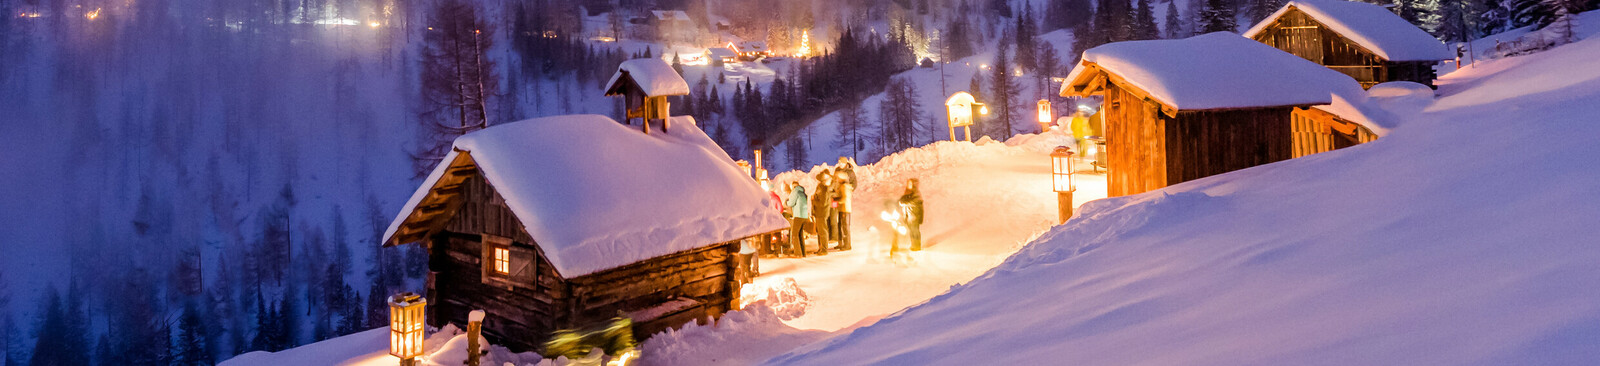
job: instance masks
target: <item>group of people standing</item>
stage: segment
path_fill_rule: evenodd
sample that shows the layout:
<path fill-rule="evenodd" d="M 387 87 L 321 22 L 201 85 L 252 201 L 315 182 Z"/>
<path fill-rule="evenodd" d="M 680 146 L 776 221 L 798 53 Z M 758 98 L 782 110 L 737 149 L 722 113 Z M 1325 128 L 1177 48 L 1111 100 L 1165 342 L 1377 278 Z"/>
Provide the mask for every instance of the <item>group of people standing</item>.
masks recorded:
<path fill-rule="evenodd" d="M 759 274 L 758 257 L 767 255 L 778 256 L 806 257 L 808 253 L 806 242 L 807 235 L 816 236 L 817 248 L 811 255 L 827 255 L 831 250 L 847 251 L 852 249 L 852 197 L 857 186 L 857 178 L 854 161 L 841 156 L 838 164 L 831 169 L 824 169 L 816 174 L 816 185 L 809 191 L 797 181 L 768 190 L 774 209 L 780 211 L 790 222 L 789 233 L 768 235 L 742 243 L 739 258 L 746 283 Z M 907 180 L 904 192 L 896 199 L 886 200 L 880 216 L 891 228 L 892 234 L 890 256 L 894 257 L 901 250 L 900 239 L 907 236 L 909 251 L 920 251 L 922 247 L 920 228 L 923 222 L 923 201 L 916 178 Z M 768 188 L 766 179 L 762 179 L 763 188 Z"/>
<path fill-rule="evenodd" d="M 810 193 L 797 181 L 790 184 L 790 192 L 783 206 L 791 224 L 789 239 L 781 248 L 772 248 L 772 253 L 784 253 L 797 257 L 806 257 L 805 234 L 810 233 L 816 235 L 818 246 L 816 255 L 828 255 L 830 244 L 838 243 L 833 249 L 842 251 L 851 249 L 850 217 L 852 210 L 852 197 L 857 181 L 853 163 L 846 158 L 841 157 L 838 165 L 831 169 L 824 169 L 815 176 L 818 183 Z"/>
<path fill-rule="evenodd" d="M 790 229 L 787 236 L 768 240 L 767 253 L 774 255 L 787 255 L 795 257 L 804 257 L 808 255 L 827 255 L 831 250 L 843 251 L 852 250 L 852 229 L 853 195 L 858 183 L 854 162 L 847 158 L 841 157 L 838 164 L 831 169 L 824 169 L 815 175 L 816 185 L 808 191 L 799 181 L 789 183 L 786 198 L 781 200 L 778 192 L 773 192 L 772 198 L 781 204 L 774 206 L 790 220 Z M 921 238 L 920 227 L 923 221 L 923 203 L 915 178 L 908 180 L 905 191 L 898 199 L 885 202 L 883 217 L 895 231 L 893 254 L 899 247 L 899 236 L 908 236 L 910 250 L 921 251 Z M 816 251 L 809 251 L 805 244 L 807 235 L 815 236 L 817 244 Z"/>

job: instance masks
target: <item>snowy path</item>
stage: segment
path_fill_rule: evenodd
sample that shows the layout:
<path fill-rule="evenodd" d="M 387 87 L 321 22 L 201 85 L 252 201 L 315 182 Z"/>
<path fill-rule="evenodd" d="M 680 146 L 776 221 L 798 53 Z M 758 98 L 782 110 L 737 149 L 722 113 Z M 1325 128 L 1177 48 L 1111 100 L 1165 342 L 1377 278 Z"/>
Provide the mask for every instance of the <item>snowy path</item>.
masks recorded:
<path fill-rule="evenodd" d="M 1048 150 L 1061 141 L 1062 136 L 1023 136 L 1014 141 L 1018 146 L 942 143 L 911 150 L 874 165 L 857 168 L 863 187 L 857 191 L 853 221 L 854 250 L 804 258 L 764 259 L 755 286 L 760 292 L 793 279 L 810 300 L 802 315 L 762 328 L 740 325 L 722 329 L 699 328 L 653 338 L 642 356 L 645 365 L 751 364 L 809 343 L 865 326 L 895 312 L 930 299 L 995 267 L 1037 234 L 1056 224 L 1056 195 L 1050 189 Z M 925 202 L 924 250 L 904 259 L 889 261 L 888 239 L 877 215 L 884 201 L 901 195 L 905 178 L 920 178 Z M 1105 197 L 1104 176 L 1090 173 L 1080 175 L 1076 204 Z M 708 339 L 737 340 L 751 347 L 697 346 Z M 794 172 L 778 178 L 792 179 Z"/>

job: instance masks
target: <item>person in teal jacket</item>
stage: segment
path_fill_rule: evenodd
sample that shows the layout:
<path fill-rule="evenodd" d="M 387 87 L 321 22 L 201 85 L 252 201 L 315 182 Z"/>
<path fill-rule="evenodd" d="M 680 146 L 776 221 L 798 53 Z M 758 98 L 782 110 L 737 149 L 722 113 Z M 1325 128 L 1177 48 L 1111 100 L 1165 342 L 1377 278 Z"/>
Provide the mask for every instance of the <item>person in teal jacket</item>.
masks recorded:
<path fill-rule="evenodd" d="M 791 220 L 790 249 L 794 256 L 805 257 L 804 230 L 804 224 L 809 221 L 810 215 L 810 208 L 809 199 L 803 187 L 797 182 L 793 182 L 791 188 L 791 193 L 786 204 L 792 214 Z"/>

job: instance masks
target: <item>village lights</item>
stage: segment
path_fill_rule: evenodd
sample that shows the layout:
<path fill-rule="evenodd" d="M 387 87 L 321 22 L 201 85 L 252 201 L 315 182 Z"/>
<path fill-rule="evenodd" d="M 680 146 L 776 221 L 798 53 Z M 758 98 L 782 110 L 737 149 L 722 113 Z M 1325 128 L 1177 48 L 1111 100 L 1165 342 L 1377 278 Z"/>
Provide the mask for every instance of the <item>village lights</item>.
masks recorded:
<path fill-rule="evenodd" d="M 1052 175 L 1053 189 L 1058 195 L 1059 223 L 1064 223 L 1073 215 L 1073 194 L 1075 190 L 1073 156 L 1072 150 L 1065 146 L 1057 146 L 1050 155 L 1052 162 Z"/>
<path fill-rule="evenodd" d="M 1038 121 L 1041 125 L 1041 133 L 1048 130 L 1048 125 L 1054 121 L 1054 115 L 1051 104 L 1047 99 L 1042 99 L 1038 101 Z"/>
<path fill-rule="evenodd" d="M 418 365 L 416 358 L 422 355 L 425 317 L 424 312 L 427 300 L 414 293 L 406 292 L 389 297 L 390 315 L 390 329 L 391 333 L 389 351 L 391 355 L 401 359 L 400 366 L 414 366 Z"/>
<path fill-rule="evenodd" d="M 980 114 L 987 114 L 987 110 L 981 103 L 977 103 L 972 95 L 966 92 L 957 92 L 949 97 L 946 102 L 947 110 L 947 119 L 951 141 L 956 141 L 956 137 L 955 128 L 962 127 L 966 135 L 966 141 L 971 141 L 971 136 L 970 127 L 973 123 L 973 107 L 981 108 Z"/>

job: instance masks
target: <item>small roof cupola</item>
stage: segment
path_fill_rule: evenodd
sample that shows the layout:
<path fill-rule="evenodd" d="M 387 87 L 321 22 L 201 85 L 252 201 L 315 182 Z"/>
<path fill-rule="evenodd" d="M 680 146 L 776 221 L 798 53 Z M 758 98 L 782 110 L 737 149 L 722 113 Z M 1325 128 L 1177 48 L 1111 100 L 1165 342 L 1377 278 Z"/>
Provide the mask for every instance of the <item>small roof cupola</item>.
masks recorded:
<path fill-rule="evenodd" d="M 664 132 L 668 128 L 669 104 L 667 97 L 674 96 L 689 95 L 688 83 L 666 62 L 655 58 L 625 60 L 607 84 L 605 96 L 620 96 L 624 97 L 625 113 L 622 123 L 632 125 L 637 120 L 644 132 L 649 133 L 651 124 L 658 124 Z"/>

